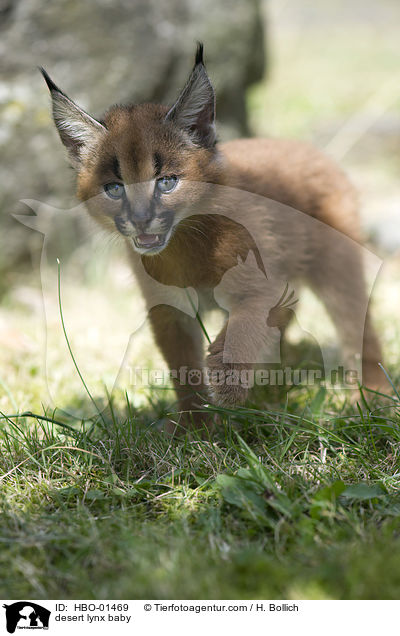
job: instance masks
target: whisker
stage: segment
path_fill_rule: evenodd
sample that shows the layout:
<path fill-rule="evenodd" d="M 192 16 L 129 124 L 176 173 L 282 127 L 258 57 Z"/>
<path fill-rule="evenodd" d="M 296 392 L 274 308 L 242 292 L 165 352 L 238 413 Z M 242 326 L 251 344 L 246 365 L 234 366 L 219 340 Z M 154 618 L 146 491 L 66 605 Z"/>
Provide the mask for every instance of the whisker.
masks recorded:
<path fill-rule="evenodd" d="M 200 229 L 195 225 L 196 221 L 191 221 L 190 224 L 188 223 L 185 224 L 185 228 L 190 229 L 188 230 L 193 230 L 197 232 L 203 236 L 207 239 L 207 235 Z"/>

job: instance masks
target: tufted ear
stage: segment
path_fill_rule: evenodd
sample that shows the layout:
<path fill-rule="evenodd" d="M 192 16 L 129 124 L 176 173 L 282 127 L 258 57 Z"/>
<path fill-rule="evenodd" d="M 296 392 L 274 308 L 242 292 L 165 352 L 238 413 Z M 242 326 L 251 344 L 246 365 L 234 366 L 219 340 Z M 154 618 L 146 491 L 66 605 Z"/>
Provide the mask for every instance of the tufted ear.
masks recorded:
<path fill-rule="evenodd" d="M 166 116 L 166 120 L 170 120 L 190 135 L 194 142 L 206 147 L 213 147 L 216 142 L 215 117 L 215 93 L 206 71 L 203 60 L 203 45 L 199 43 L 197 48 L 194 68 L 183 90 L 178 99 L 168 112 Z"/>
<path fill-rule="evenodd" d="M 44 69 L 40 68 L 42 74 L 50 91 L 52 103 L 53 118 L 62 142 L 67 149 L 72 164 L 76 169 L 80 168 L 84 155 L 90 148 L 94 146 L 98 139 L 106 132 L 106 128 L 100 122 L 93 118 L 71 100 L 58 88 Z"/>

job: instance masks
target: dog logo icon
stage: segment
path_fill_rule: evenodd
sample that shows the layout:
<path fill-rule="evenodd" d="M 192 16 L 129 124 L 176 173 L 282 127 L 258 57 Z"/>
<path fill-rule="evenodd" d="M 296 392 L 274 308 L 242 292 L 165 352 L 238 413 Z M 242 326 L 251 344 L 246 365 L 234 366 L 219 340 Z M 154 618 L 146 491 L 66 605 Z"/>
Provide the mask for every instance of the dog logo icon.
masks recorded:
<path fill-rule="evenodd" d="M 47 609 L 37 604 L 30 601 L 20 601 L 9 605 L 5 604 L 3 606 L 6 611 L 6 627 L 8 633 L 13 634 L 16 629 L 48 629 L 50 616 L 51 612 Z"/>

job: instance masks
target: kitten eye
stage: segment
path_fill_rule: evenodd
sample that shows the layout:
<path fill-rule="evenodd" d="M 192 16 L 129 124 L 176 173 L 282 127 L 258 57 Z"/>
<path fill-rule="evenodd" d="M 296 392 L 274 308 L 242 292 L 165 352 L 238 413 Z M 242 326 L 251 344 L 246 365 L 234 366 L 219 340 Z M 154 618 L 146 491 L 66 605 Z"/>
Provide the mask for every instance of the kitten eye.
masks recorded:
<path fill-rule="evenodd" d="M 104 185 L 104 190 L 107 195 L 108 196 L 113 199 L 121 199 L 123 196 L 125 191 L 124 186 L 118 183 L 110 183 Z"/>
<path fill-rule="evenodd" d="M 157 178 L 156 186 L 158 190 L 162 193 L 169 193 L 175 188 L 178 181 L 178 178 L 175 176 L 165 176 L 158 179 Z"/>

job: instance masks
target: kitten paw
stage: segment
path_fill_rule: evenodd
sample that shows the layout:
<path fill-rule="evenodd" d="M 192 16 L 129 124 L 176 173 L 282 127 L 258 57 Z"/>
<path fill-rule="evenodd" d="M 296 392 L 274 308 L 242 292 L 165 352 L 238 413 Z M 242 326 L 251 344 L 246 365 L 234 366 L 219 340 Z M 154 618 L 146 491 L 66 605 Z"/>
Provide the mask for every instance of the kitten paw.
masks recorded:
<path fill-rule="evenodd" d="M 223 363 L 223 352 L 215 352 L 215 350 L 207 357 L 209 394 L 213 403 L 220 406 L 232 407 L 242 404 L 246 401 L 250 387 L 249 380 L 249 376 L 250 366 L 242 364 L 229 364 Z"/>

